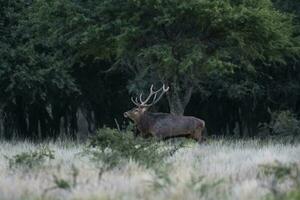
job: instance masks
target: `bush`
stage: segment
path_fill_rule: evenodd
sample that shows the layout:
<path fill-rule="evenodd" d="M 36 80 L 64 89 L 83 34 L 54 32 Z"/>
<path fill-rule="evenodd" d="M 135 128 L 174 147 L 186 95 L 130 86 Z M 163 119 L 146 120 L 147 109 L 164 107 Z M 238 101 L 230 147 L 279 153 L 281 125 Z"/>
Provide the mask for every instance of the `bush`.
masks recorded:
<path fill-rule="evenodd" d="M 271 118 L 270 122 L 261 124 L 261 131 L 269 136 L 281 137 L 286 139 L 290 142 L 300 139 L 300 122 L 292 112 L 288 111 L 280 111 L 276 112 L 270 112 Z"/>
<path fill-rule="evenodd" d="M 300 186 L 299 188 L 291 191 L 285 194 L 285 195 L 284 199 L 287 200 L 299 200 L 300 198 Z"/>
<path fill-rule="evenodd" d="M 267 195 L 267 199 L 274 200 L 280 199 L 295 200 L 299 200 L 300 198 L 300 168 L 299 164 L 295 163 L 284 164 L 279 162 L 276 162 L 272 164 L 261 165 L 261 171 L 263 175 L 271 178 L 271 182 L 272 183 L 268 184 L 268 188 L 271 192 L 271 195 Z M 292 187 L 291 191 L 283 192 L 279 189 L 279 184 L 288 181 L 293 184 L 291 185 Z"/>
<path fill-rule="evenodd" d="M 8 159 L 9 163 L 9 167 L 12 168 L 22 167 L 28 169 L 41 166 L 47 159 L 49 160 L 54 159 L 54 152 L 47 147 L 41 147 L 35 151 L 23 152 L 19 154 L 17 154 L 11 157 L 5 157 Z"/>
<path fill-rule="evenodd" d="M 123 160 L 133 159 L 135 161 L 148 167 L 161 163 L 164 157 L 170 153 L 173 150 L 161 142 L 159 142 L 153 138 L 144 139 L 146 138 L 135 137 L 131 131 L 119 131 L 115 129 L 103 128 L 98 130 L 96 135 L 89 140 L 88 146 L 89 148 L 85 151 L 92 156 L 92 160 L 96 161 L 100 161 L 106 164 L 107 167 L 113 167 L 121 163 L 122 159 Z"/>

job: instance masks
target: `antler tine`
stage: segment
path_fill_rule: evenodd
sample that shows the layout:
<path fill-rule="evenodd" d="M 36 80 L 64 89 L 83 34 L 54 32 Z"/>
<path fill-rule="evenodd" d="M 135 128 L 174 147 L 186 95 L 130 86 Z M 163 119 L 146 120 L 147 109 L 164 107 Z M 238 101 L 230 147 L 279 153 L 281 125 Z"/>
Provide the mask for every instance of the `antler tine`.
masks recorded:
<path fill-rule="evenodd" d="M 165 88 L 165 86 L 163 83 L 163 87 L 153 93 L 154 95 L 155 93 L 153 100 L 150 104 L 144 105 L 142 106 L 146 106 L 149 107 L 155 104 L 162 98 L 163 94 L 167 92 L 169 89 L 169 87 Z M 156 98 L 158 93 L 159 92 L 161 91 L 163 92 L 158 96 L 160 97 Z"/>
<path fill-rule="evenodd" d="M 154 102 L 157 96 L 157 94 L 158 90 L 155 94 L 154 92 L 154 96 L 153 99 L 151 103 L 146 105 L 146 104 L 143 106 L 149 107 L 153 105 L 153 100 Z"/>
<path fill-rule="evenodd" d="M 157 99 L 155 97 L 153 100 L 151 104 L 149 105 L 151 106 L 155 104 L 161 99 L 165 92 L 166 93 L 169 89 L 169 87 L 166 87 L 165 89 L 165 84 L 163 84 L 163 87 L 159 90 L 162 90 L 162 93 L 160 95 Z"/>
<path fill-rule="evenodd" d="M 146 105 L 146 104 L 156 92 L 153 91 L 153 86 L 154 88 L 153 83 L 150 88 L 150 93 L 146 99 L 146 100 L 143 101 L 142 98 L 142 92 L 140 95 L 140 99 L 141 105 L 144 105 L 142 106 Z"/>
<path fill-rule="evenodd" d="M 136 101 L 132 98 L 134 97 L 131 97 L 131 101 L 137 106 L 140 106 L 140 104 Z M 136 99 L 137 101 L 137 98 Z"/>
<path fill-rule="evenodd" d="M 142 105 L 143 102 L 142 97 L 142 92 L 139 97 L 139 99 Z"/>
<path fill-rule="evenodd" d="M 153 84 L 151 84 L 150 91 L 150 93 L 153 93 Z"/>
<path fill-rule="evenodd" d="M 138 97 L 135 98 L 135 101 L 133 97 L 131 97 L 131 100 L 136 106 L 141 107 L 139 106 L 149 107 L 153 105 L 159 101 L 162 97 L 164 93 L 166 93 L 169 89 L 169 87 L 166 87 L 165 84 L 159 89 L 157 91 L 153 91 L 153 83 L 150 88 L 150 94 L 148 96 L 144 101 L 142 98 L 143 94 L 141 93 L 139 96 L 139 101 L 141 102 L 138 102 Z M 151 103 L 149 104 L 146 103 L 153 97 L 153 99 Z M 162 91 L 158 98 L 157 97 L 158 92 L 159 92 Z M 154 98 L 153 96 L 154 94 Z"/>
<path fill-rule="evenodd" d="M 165 84 L 163 84 L 163 88 L 162 86 L 164 92 L 167 92 L 169 89 L 169 85 L 166 89 L 165 86 Z"/>

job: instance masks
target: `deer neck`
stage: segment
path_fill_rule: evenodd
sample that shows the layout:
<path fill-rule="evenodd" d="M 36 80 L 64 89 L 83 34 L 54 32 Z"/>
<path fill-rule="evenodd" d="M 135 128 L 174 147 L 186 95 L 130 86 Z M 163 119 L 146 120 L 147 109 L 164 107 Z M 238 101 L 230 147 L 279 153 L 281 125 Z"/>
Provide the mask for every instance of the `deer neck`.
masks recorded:
<path fill-rule="evenodd" d="M 148 129 L 149 113 L 146 111 L 142 114 L 141 115 L 137 120 L 136 123 L 139 130 L 143 132 Z"/>

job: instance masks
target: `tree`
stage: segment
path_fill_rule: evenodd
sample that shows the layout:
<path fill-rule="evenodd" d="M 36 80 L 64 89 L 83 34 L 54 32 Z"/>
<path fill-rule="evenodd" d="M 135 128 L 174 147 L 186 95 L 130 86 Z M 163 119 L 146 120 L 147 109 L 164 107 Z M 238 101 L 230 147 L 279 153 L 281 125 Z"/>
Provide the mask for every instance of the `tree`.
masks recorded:
<path fill-rule="evenodd" d="M 55 29 L 54 22 L 61 22 L 58 17 L 51 15 L 47 9 L 47 4 L 37 1 L 35 4 L 30 1 L 6 1 L 3 10 L 6 15 L 4 27 L 7 31 L 4 39 L 7 45 L 1 49 L 0 62 L 0 91 L 1 95 L 0 100 L 3 110 L 3 116 L 5 127 L 4 131 L 7 137 L 12 137 L 15 132 L 19 137 L 28 136 L 32 138 L 45 138 L 51 136 L 56 137 L 60 131 L 60 118 L 66 114 L 73 105 L 69 103 L 70 98 L 78 96 L 79 92 L 77 87 L 71 74 L 72 60 L 65 57 L 73 51 L 64 51 L 68 48 L 67 44 L 57 40 L 57 35 L 51 33 L 52 38 L 48 34 L 50 31 Z M 65 124 L 74 124 L 70 126 L 75 128 L 73 117 Z M 48 16 L 53 16 L 48 18 L 48 23 L 41 19 Z"/>
<path fill-rule="evenodd" d="M 96 128 L 110 123 L 114 124 L 115 112 L 121 113 L 124 109 L 122 105 L 127 105 L 127 100 L 120 102 L 120 98 L 127 95 L 126 86 L 120 84 L 127 80 L 127 76 L 119 72 L 108 74 L 102 73 L 111 62 L 105 60 L 95 59 L 92 46 L 86 47 L 85 41 L 93 40 L 97 35 L 93 28 L 98 26 L 94 14 L 94 5 L 99 5 L 100 3 L 85 4 L 84 1 L 61 0 L 39 1 L 25 1 L 14 0 L 10 1 L 1 1 L 0 14 L 1 18 L 0 25 L 0 46 L 0 136 L 2 131 L 2 121 L 4 125 L 3 131 L 6 138 L 19 137 L 23 138 L 28 137 L 33 139 L 56 138 L 63 131 L 67 136 L 75 137 L 78 132 L 78 110 L 85 114 L 90 126 L 88 130 L 92 131 L 92 127 Z"/>
<path fill-rule="evenodd" d="M 98 13 L 101 18 L 100 32 L 102 36 L 97 42 L 104 44 L 110 53 L 109 57 L 113 58 L 118 65 L 126 66 L 141 73 L 150 72 L 152 77 L 171 86 L 171 90 L 168 94 L 168 100 L 171 113 L 182 115 L 187 104 L 195 88 L 203 78 L 207 72 L 216 69 L 220 72 L 233 72 L 235 68 L 244 68 L 254 71 L 256 62 L 265 63 L 284 62 L 283 56 L 289 53 L 295 53 L 292 37 L 293 31 L 292 18 L 274 9 L 272 3 L 268 0 L 249 0 L 245 1 L 239 0 L 193 0 L 189 1 L 173 0 L 168 1 L 152 0 L 148 1 L 134 0 L 105 0 L 98 8 Z M 98 50 L 100 57 L 107 56 L 107 50 L 104 55 Z"/>
<path fill-rule="evenodd" d="M 159 85 L 163 82 L 171 87 L 166 100 L 162 101 L 159 109 L 166 112 L 168 103 L 172 114 L 191 114 L 205 119 L 214 133 L 231 134 L 238 129 L 240 135 L 245 134 L 252 135 L 257 134 L 257 125 L 268 120 L 268 107 L 272 110 L 289 109 L 299 114 L 300 106 L 299 62 L 297 57 L 299 53 L 299 10 L 299 3 L 291 0 L 272 0 L 277 8 L 275 10 L 270 0 L 191 0 L 187 1 L 175 0 L 105 0 L 101 1 L 81 0 L 52 0 L 46 1 L 18 0 L 0 1 L 0 113 L 0 132 L 4 130 L 6 137 L 16 136 L 36 138 L 56 137 L 63 128 L 66 135 L 75 136 L 78 130 L 78 110 L 85 115 L 92 127 L 100 127 L 104 124 L 114 126 L 114 118 L 123 119 L 121 114 L 130 103 L 127 89 L 131 92 L 147 91 L 152 83 Z M 292 12 L 292 15 L 281 12 Z"/>

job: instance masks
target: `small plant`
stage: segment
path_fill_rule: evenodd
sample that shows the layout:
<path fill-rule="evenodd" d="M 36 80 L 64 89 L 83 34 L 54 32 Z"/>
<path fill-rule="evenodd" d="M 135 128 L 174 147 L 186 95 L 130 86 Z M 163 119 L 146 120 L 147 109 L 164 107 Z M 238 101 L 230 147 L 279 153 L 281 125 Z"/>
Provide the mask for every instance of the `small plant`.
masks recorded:
<path fill-rule="evenodd" d="M 277 161 L 273 164 L 261 165 L 261 169 L 262 175 L 272 178 L 269 184 L 265 185 L 264 186 L 268 188 L 271 192 L 272 196 L 269 196 L 266 198 L 271 199 L 283 199 L 294 200 L 299 199 L 300 195 L 300 168 L 298 164 L 297 163 L 283 164 Z M 291 181 L 294 189 L 288 192 L 281 192 L 279 188 L 279 184 L 287 180 Z"/>
<path fill-rule="evenodd" d="M 262 171 L 264 175 L 270 176 L 274 176 L 278 181 L 282 181 L 288 178 L 290 178 L 295 181 L 300 185 L 300 168 L 299 170 L 297 163 L 283 164 L 277 161 L 273 164 L 261 165 Z"/>
<path fill-rule="evenodd" d="M 188 188 L 192 188 L 195 192 L 196 191 L 199 196 L 200 197 L 204 197 L 210 193 L 215 189 L 221 184 L 225 181 L 222 179 L 217 180 L 213 181 L 207 181 L 204 176 L 199 176 L 201 177 L 192 177 L 191 182 L 189 182 L 187 186 Z"/>
<path fill-rule="evenodd" d="M 69 181 L 61 178 L 56 177 L 58 176 L 53 175 L 54 186 L 47 188 L 43 191 L 41 198 L 44 199 L 47 193 L 53 190 L 57 189 L 68 190 L 68 191 L 71 190 L 72 187 Z"/>
<path fill-rule="evenodd" d="M 93 163 L 95 163 L 97 168 L 99 169 L 98 173 L 98 177 L 99 181 L 101 179 L 104 172 L 122 163 L 123 159 L 120 154 L 116 151 L 106 150 L 102 150 L 97 148 L 95 149 L 91 149 L 87 148 L 83 153 L 88 155 Z"/>
<path fill-rule="evenodd" d="M 148 167 L 158 163 L 162 161 L 164 157 L 169 154 L 170 149 L 165 147 L 159 142 L 154 139 L 147 139 L 138 137 L 134 137 L 133 133 L 128 131 L 120 131 L 113 129 L 107 128 L 103 128 L 97 131 L 97 135 L 91 138 L 88 147 L 87 152 L 92 156 L 92 160 L 96 161 L 100 161 L 104 163 L 109 167 L 113 167 L 117 165 L 124 159 L 132 159 Z"/>
<path fill-rule="evenodd" d="M 22 167 L 28 169 L 41 166 L 46 160 L 49 160 L 54 159 L 54 152 L 51 150 L 46 146 L 44 146 L 35 151 L 23 152 L 19 154 L 17 154 L 11 157 L 5 157 L 8 159 L 9 163 L 9 167 L 12 168 Z"/>
<path fill-rule="evenodd" d="M 162 188 L 167 188 L 169 186 L 173 184 L 173 183 L 170 177 L 169 172 L 171 165 L 169 164 L 165 164 L 163 167 L 159 168 L 156 169 L 156 178 L 154 180 L 150 181 L 149 182 L 155 191 L 158 191 L 164 189 Z"/>
<path fill-rule="evenodd" d="M 296 189 L 285 194 L 285 195 L 284 199 L 287 200 L 299 200 L 300 198 L 300 188 L 299 188 L 297 189 Z"/>
<path fill-rule="evenodd" d="M 54 187 L 59 189 L 70 190 L 71 188 L 71 184 L 67 180 L 59 178 L 56 176 L 54 176 L 54 181 L 55 185 Z"/>
<path fill-rule="evenodd" d="M 271 116 L 271 119 L 269 123 L 264 123 L 260 126 L 262 133 L 264 133 L 268 135 L 269 136 L 278 137 L 282 138 L 288 142 L 292 142 L 300 139 L 300 122 L 296 117 L 291 111 L 283 111 L 273 112 L 269 111 Z"/>
<path fill-rule="evenodd" d="M 79 169 L 73 164 L 71 169 L 71 173 L 73 181 L 72 187 L 73 186 L 74 188 L 77 184 L 77 178 L 79 174 Z"/>
<path fill-rule="evenodd" d="M 54 185 L 51 187 L 44 189 L 44 190 L 41 197 L 44 199 L 47 193 L 53 190 L 59 189 L 64 190 L 65 190 L 69 191 L 77 186 L 77 178 L 79 174 L 79 172 L 78 168 L 74 165 L 73 164 L 71 168 L 71 172 L 70 174 L 72 178 L 72 180 L 68 180 L 63 178 L 58 177 L 57 175 L 53 175 L 53 181 Z"/>

